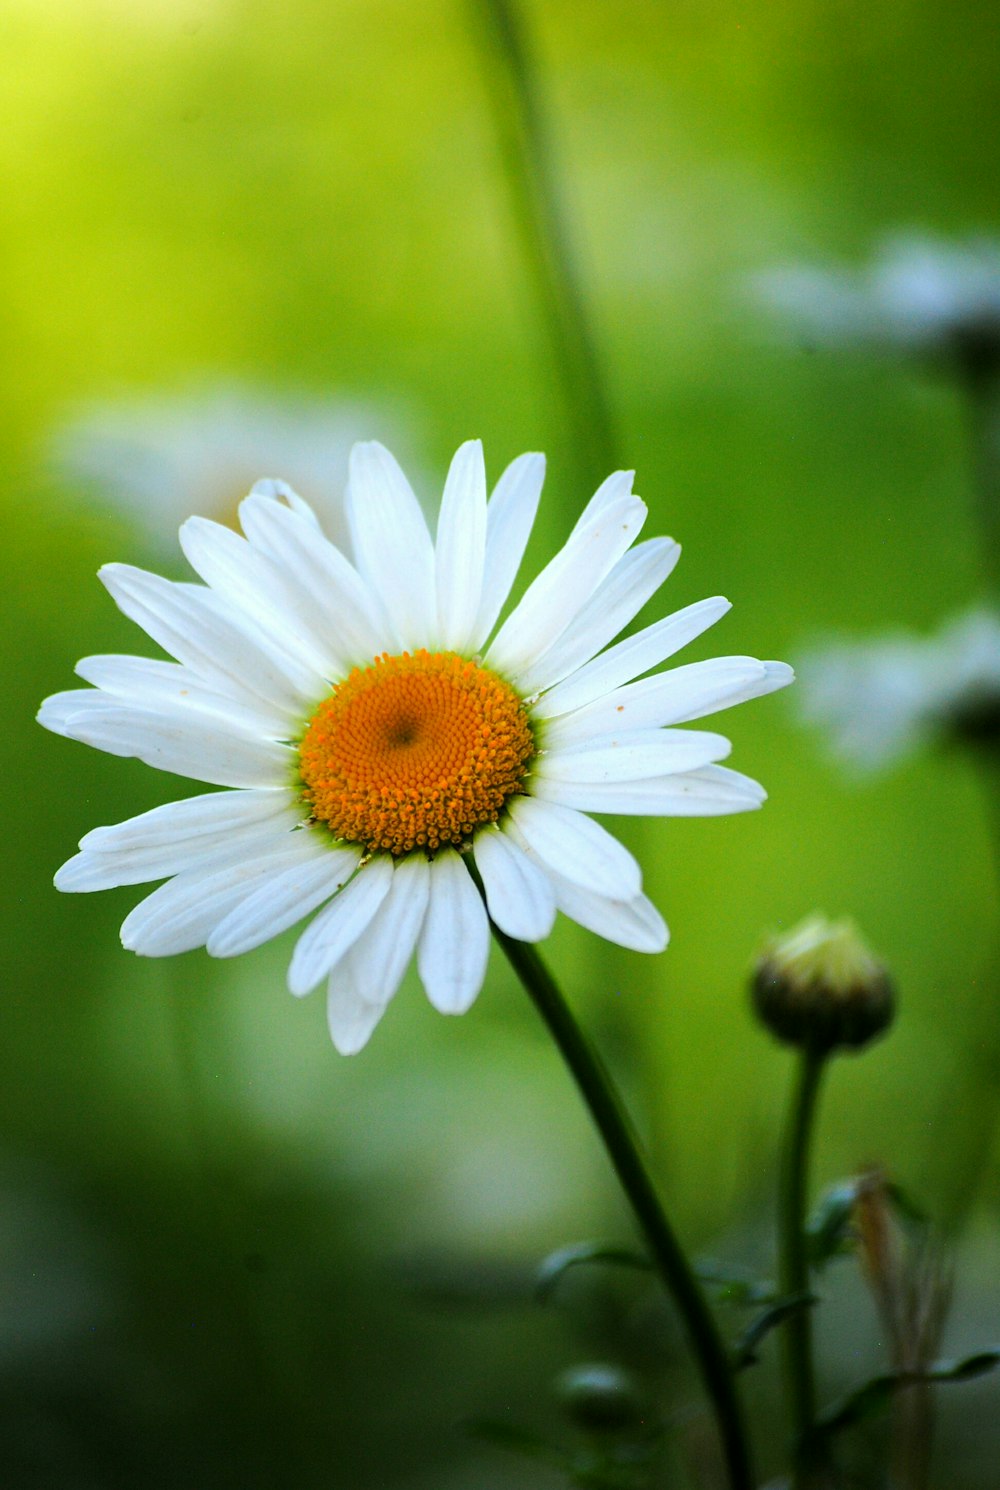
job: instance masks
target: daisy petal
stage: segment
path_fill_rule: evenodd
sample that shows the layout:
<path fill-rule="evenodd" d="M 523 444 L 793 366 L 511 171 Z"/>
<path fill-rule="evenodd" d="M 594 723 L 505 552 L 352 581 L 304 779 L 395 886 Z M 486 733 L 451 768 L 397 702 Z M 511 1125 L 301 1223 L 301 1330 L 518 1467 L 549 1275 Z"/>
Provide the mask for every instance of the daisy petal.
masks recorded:
<path fill-rule="evenodd" d="M 536 759 L 532 778 L 566 783 L 627 782 L 695 769 L 726 757 L 731 751 L 731 742 L 721 735 L 702 731 L 670 730 L 639 730 L 614 737 L 601 736 L 575 748 L 544 752 Z"/>
<path fill-rule="evenodd" d="M 99 576 L 121 610 L 178 661 L 189 667 L 204 683 L 238 699 L 255 695 L 283 709 L 290 716 L 299 717 L 304 702 L 323 696 L 323 680 L 303 674 L 287 656 L 280 659 L 238 622 L 219 599 L 202 587 L 177 584 L 128 565 L 110 564 L 99 570 Z"/>
<path fill-rule="evenodd" d="M 383 1016 L 387 1005 L 367 1003 L 358 993 L 342 963 L 329 976 L 326 1008 L 328 1028 L 334 1046 L 341 1055 L 347 1056 L 359 1053 L 367 1044 L 374 1030 Z"/>
<path fill-rule="evenodd" d="M 494 627 L 516 577 L 533 527 L 545 474 L 545 457 L 540 454 L 525 454 L 513 461 L 501 475 L 488 504 L 486 545 L 481 604 L 475 627 L 472 645 L 477 652 L 481 649 Z"/>
<path fill-rule="evenodd" d="M 295 759 L 291 750 L 282 744 L 226 728 L 223 721 L 178 711 L 152 711 L 125 707 L 116 699 L 114 708 L 103 705 L 103 696 L 96 692 L 89 696 L 102 702 L 69 716 L 62 732 L 71 738 L 118 756 L 135 757 L 160 770 L 220 786 L 243 787 L 279 787 L 289 778 Z"/>
<path fill-rule="evenodd" d="M 673 816 L 711 816 L 755 810 L 766 800 L 766 791 L 750 778 L 719 765 L 708 765 L 697 770 L 645 780 L 601 783 L 567 783 L 538 778 L 535 787 L 537 797 L 547 802 L 580 811 L 626 815 Z"/>
<path fill-rule="evenodd" d="M 361 855 L 358 849 L 335 849 L 317 833 L 316 857 L 299 865 L 292 866 L 257 890 L 225 917 L 215 928 L 205 944 L 209 955 L 221 958 L 232 957 L 257 947 L 288 929 L 340 891 L 356 871 Z"/>
<path fill-rule="evenodd" d="M 392 877 L 392 862 L 387 856 L 374 857 L 313 921 L 297 942 L 288 972 L 288 987 L 297 997 L 309 993 L 331 970 L 367 927 L 390 889 Z"/>
<path fill-rule="evenodd" d="M 384 646 L 388 627 L 382 616 L 379 602 L 346 557 L 317 531 L 313 521 L 255 489 L 240 505 L 240 522 L 252 545 L 275 562 L 308 595 L 325 646 L 332 656 L 340 659 L 342 673 L 350 670 L 352 666 L 369 662 Z"/>
<path fill-rule="evenodd" d="M 538 717 L 547 718 L 563 714 L 584 706 L 657 666 L 704 632 L 732 607 L 724 597 L 714 597 L 694 604 L 648 627 L 605 651 L 545 694 L 534 711 Z"/>
<path fill-rule="evenodd" d="M 634 471 L 621 470 L 613 473 L 604 480 L 585 506 L 570 535 L 571 539 L 580 533 L 586 526 L 602 516 L 610 508 L 622 499 L 632 496 L 632 491 L 635 475 Z"/>
<path fill-rule="evenodd" d="M 553 883 L 555 898 L 559 910 L 582 926 L 609 941 L 637 952 L 656 953 L 665 949 L 669 939 L 668 928 L 654 905 L 642 894 L 623 901 L 596 894 L 560 877 L 555 877 Z"/>
<path fill-rule="evenodd" d="M 474 632 L 482 595 L 487 523 L 486 475 L 481 442 L 475 439 L 461 446 L 453 459 L 445 485 L 438 521 L 436 551 L 436 576 L 438 637 L 441 647 L 460 652 L 466 648 Z"/>
<path fill-rule="evenodd" d="M 725 657 L 685 665 L 617 689 L 581 709 L 550 722 L 546 727 L 546 744 L 553 746 L 578 737 L 583 726 L 597 733 L 610 733 L 627 729 L 643 729 L 669 726 L 696 719 L 769 691 L 782 684 L 773 682 L 762 662 L 748 657 Z"/>
<path fill-rule="evenodd" d="M 314 617 L 299 585 L 230 528 L 201 517 L 191 517 L 178 530 L 181 548 L 192 567 L 210 588 L 253 624 L 262 626 L 283 650 L 299 656 L 303 664 L 322 677 L 331 674 L 331 658 L 314 628 Z"/>
<path fill-rule="evenodd" d="M 411 959 L 424 921 L 429 895 L 431 865 L 422 855 L 402 859 L 395 867 L 390 890 L 367 929 L 338 963 L 332 978 L 342 976 L 366 1004 L 384 1007 L 395 994 Z"/>
<path fill-rule="evenodd" d="M 551 687 L 591 660 L 630 622 L 667 578 L 680 557 L 680 546 L 671 539 L 659 538 L 638 545 L 622 557 L 556 642 L 540 655 L 520 674 L 519 683 L 524 694 L 531 695 Z"/>
<path fill-rule="evenodd" d="M 256 856 L 270 848 L 278 850 L 287 845 L 289 834 L 294 826 L 294 817 L 290 814 L 291 821 L 282 825 L 268 822 L 239 827 L 229 827 L 172 845 L 153 843 L 110 852 L 96 852 L 84 849 L 59 869 L 54 880 L 56 888 L 64 892 L 80 893 L 157 880 L 194 870 L 203 871 L 237 857 Z"/>
<path fill-rule="evenodd" d="M 489 950 L 489 924 L 483 901 L 460 857 L 453 849 L 437 855 L 432 866 L 428 907 L 417 951 L 419 974 L 430 1002 L 440 1013 L 457 1014 L 465 1012 L 476 998 L 484 980 Z"/>
<path fill-rule="evenodd" d="M 524 845 L 545 867 L 586 888 L 605 894 L 613 887 L 627 900 L 641 892 L 641 876 L 638 864 L 625 847 L 596 822 L 580 813 L 554 803 L 548 793 L 545 801 L 524 795 L 513 799 L 509 807 L 509 817 Z"/>
<path fill-rule="evenodd" d="M 301 815 L 293 794 L 279 789 L 214 792 L 165 804 L 117 824 L 98 827 L 88 832 L 80 842 L 81 849 L 108 854 L 158 847 L 172 850 L 204 835 L 212 836 L 228 830 L 236 831 L 253 826 L 286 822 L 290 828 Z"/>
<path fill-rule="evenodd" d="M 237 859 L 207 872 L 195 870 L 175 877 L 146 897 L 127 917 L 121 928 L 122 943 L 126 948 L 144 956 L 172 955 L 202 946 L 216 925 L 261 884 L 275 879 L 285 868 L 310 856 L 313 848 L 304 835 L 293 835 L 303 841 L 279 850 L 271 849 L 259 856 Z"/>
<path fill-rule="evenodd" d="M 289 728 L 289 718 L 280 710 L 248 695 L 240 702 L 208 687 L 187 668 L 180 664 L 129 655 L 98 655 L 82 659 L 74 669 L 80 676 L 107 694 L 114 695 L 119 705 L 126 699 L 129 705 L 158 711 L 164 704 L 221 716 L 241 730 L 275 739 L 286 738 Z"/>
<path fill-rule="evenodd" d="M 582 606 L 634 541 L 646 517 L 646 507 L 638 498 L 624 497 L 604 508 L 589 522 L 577 530 L 531 585 L 500 630 L 488 651 L 486 663 L 523 688 L 522 677 L 538 654 L 553 643 L 573 621 Z"/>
<path fill-rule="evenodd" d="M 483 882 L 489 915 L 502 932 L 521 941 L 536 942 L 545 938 L 551 931 L 556 912 L 555 900 L 548 876 L 516 844 L 510 836 L 499 830 L 487 828 L 476 837 L 474 845 L 475 862 Z"/>
<path fill-rule="evenodd" d="M 75 689 L 54 694 L 45 699 L 37 712 L 36 719 L 39 724 L 54 733 L 69 738 L 68 725 L 70 720 L 79 717 L 82 712 L 93 715 L 100 711 L 113 711 L 121 706 L 119 701 L 92 689 Z"/>
<path fill-rule="evenodd" d="M 437 630 L 434 550 L 421 508 L 406 478 L 391 454 L 377 442 L 355 444 L 351 453 L 346 512 L 359 572 L 380 598 L 402 648 L 426 646 Z"/>

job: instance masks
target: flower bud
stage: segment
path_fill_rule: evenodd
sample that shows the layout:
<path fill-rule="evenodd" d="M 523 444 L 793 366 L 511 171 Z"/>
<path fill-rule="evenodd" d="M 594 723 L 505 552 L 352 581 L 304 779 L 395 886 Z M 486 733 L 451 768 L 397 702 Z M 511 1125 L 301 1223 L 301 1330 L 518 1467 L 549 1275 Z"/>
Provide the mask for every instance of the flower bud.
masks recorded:
<path fill-rule="evenodd" d="M 575 1425 L 587 1431 L 619 1433 L 642 1425 L 645 1415 L 645 1405 L 639 1388 L 631 1376 L 619 1367 L 607 1364 L 587 1364 L 574 1366 L 562 1372 L 556 1380 L 556 1394 L 561 1404 Z"/>
<path fill-rule="evenodd" d="M 894 989 L 886 969 L 874 958 L 851 921 L 832 922 L 817 913 L 783 935 L 773 938 L 760 955 L 753 970 L 751 988 L 755 1010 L 764 1024 L 783 1042 L 824 1054 L 840 1047 L 860 1049 L 886 1030 L 894 1015 Z"/>

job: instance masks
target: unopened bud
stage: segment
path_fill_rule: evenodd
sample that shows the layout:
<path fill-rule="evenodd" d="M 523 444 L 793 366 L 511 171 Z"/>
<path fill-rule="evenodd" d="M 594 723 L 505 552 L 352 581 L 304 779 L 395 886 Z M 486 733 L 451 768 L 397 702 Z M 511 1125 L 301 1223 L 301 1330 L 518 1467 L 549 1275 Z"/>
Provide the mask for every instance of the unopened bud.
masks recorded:
<path fill-rule="evenodd" d="M 860 1049 L 887 1029 L 894 1014 L 894 988 L 885 967 L 875 959 L 851 921 L 831 922 L 819 914 L 810 917 L 786 934 L 773 938 L 756 961 L 751 983 L 754 1006 L 763 1023 L 783 1042 L 825 1053 L 840 1047 Z"/>

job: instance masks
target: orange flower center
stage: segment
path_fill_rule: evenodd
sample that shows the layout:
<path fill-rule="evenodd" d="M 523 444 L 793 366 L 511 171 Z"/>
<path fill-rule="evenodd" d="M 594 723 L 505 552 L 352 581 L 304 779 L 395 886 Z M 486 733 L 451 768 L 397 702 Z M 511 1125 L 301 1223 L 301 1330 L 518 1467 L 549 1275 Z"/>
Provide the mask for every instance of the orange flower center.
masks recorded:
<path fill-rule="evenodd" d="M 432 852 L 445 845 L 461 845 L 483 824 L 496 821 L 508 799 L 520 791 L 535 748 L 527 716 L 514 690 L 492 672 L 451 652 L 382 655 L 366 668 L 355 668 L 320 706 L 308 724 L 298 752 L 303 793 L 315 819 L 325 822 L 338 839 L 399 856 L 416 849 Z"/>

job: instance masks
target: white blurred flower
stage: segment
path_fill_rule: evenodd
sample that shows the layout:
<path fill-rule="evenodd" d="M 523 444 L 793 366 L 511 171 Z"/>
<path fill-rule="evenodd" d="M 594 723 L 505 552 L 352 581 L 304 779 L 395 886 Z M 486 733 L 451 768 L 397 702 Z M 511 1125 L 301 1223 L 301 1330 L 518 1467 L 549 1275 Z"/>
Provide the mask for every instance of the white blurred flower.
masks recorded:
<path fill-rule="evenodd" d="M 343 547 L 348 537 L 342 509 L 350 448 L 363 433 L 387 422 L 362 404 L 281 396 L 234 385 L 83 408 L 57 431 L 51 439 L 49 455 L 62 481 L 97 490 L 101 499 L 141 522 L 153 539 L 174 548 L 178 526 L 192 510 L 234 526 L 238 501 L 264 472 L 279 473 L 310 501 L 334 542 Z M 398 436 L 399 419 L 392 421 Z"/>
<path fill-rule="evenodd" d="M 1000 735 L 1000 619 L 993 611 L 975 609 L 952 619 L 935 635 L 925 638 L 903 635 L 865 642 L 844 642 L 817 649 L 802 659 L 799 670 L 801 707 L 807 718 L 831 730 L 839 755 L 863 769 L 878 769 L 903 756 L 925 740 L 945 737 L 975 739 Z"/>
<path fill-rule="evenodd" d="M 986 238 L 971 238 L 961 243 L 949 243 L 913 233 L 888 237 L 865 267 L 787 265 L 773 268 L 754 279 L 758 297 L 801 330 L 824 342 L 874 344 L 924 356 L 957 358 L 961 361 L 988 356 L 1000 360 L 1000 243 Z"/>

